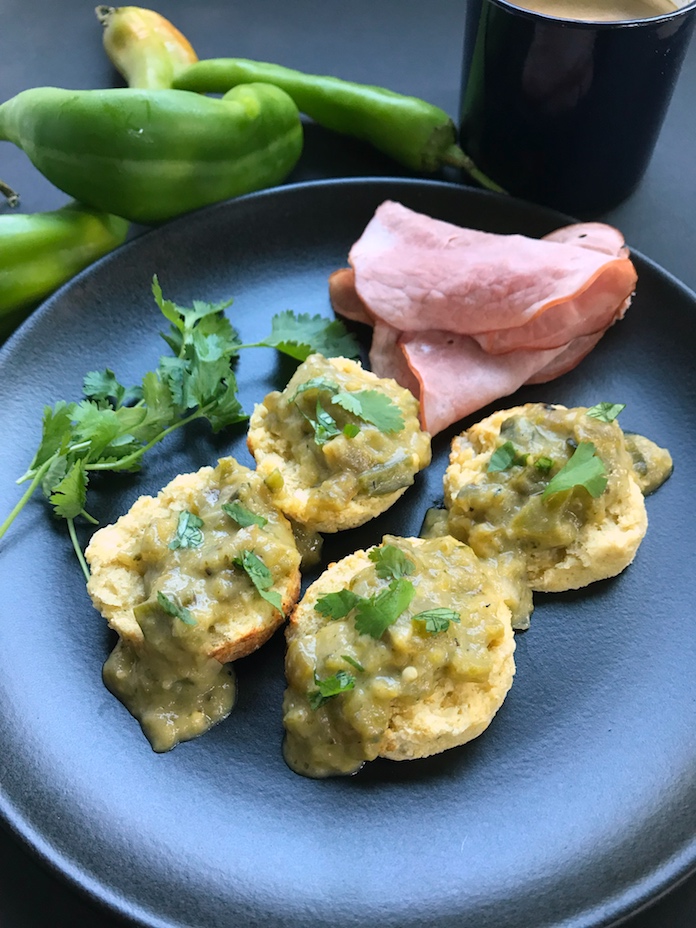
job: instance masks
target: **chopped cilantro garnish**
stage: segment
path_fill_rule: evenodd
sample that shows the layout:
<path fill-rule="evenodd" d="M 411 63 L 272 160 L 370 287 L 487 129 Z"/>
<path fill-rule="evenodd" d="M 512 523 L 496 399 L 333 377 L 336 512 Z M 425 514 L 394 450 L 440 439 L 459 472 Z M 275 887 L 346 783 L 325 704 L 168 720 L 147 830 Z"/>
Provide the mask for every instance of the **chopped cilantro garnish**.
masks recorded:
<path fill-rule="evenodd" d="M 370 551 L 368 557 L 376 566 L 377 576 L 381 579 L 398 579 L 413 573 L 416 565 L 396 545 L 387 544 Z"/>
<path fill-rule="evenodd" d="M 333 417 L 324 408 L 317 399 L 315 414 L 315 419 L 303 413 L 304 417 L 310 424 L 314 430 L 316 443 L 321 447 L 328 442 L 342 433 Z"/>
<path fill-rule="evenodd" d="M 460 623 L 460 616 L 457 612 L 447 608 L 433 608 L 435 609 L 426 610 L 413 616 L 412 621 L 423 622 L 426 632 L 433 634 L 446 631 L 449 627 L 450 623 Z"/>
<path fill-rule="evenodd" d="M 341 391 L 335 383 L 324 378 L 313 378 L 299 385 L 289 402 L 296 402 L 298 396 L 310 390 L 316 390 L 328 394 L 331 402 L 388 434 L 400 431 L 404 428 L 404 420 L 400 408 L 385 394 L 376 390 L 365 390 L 352 392 Z M 322 445 L 341 433 L 335 419 L 317 400 L 315 419 L 301 410 L 302 414 L 313 427 L 317 444 Z M 355 423 L 347 423 L 341 432 L 349 438 L 353 438 L 361 431 Z"/>
<path fill-rule="evenodd" d="M 199 547 L 203 541 L 203 535 L 200 530 L 204 524 L 202 519 L 189 511 L 184 510 L 179 513 L 176 535 L 170 543 L 168 547 L 173 550 L 180 548 L 190 548 Z"/>
<path fill-rule="evenodd" d="M 344 692 L 351 690 L 355 687 L 355 677 L 346 671 L 338 671 L 336 674 L 321 681 L 315 673 L 314 677 L 314 681 L 317 688 L 308 693 L 308 699 L 311 707 L 315 710 L 319 708 L 329 699 L 337 696 Z"/>
<path fill-rule="evenodd" d="M 602 460 L 597 456 L 594 442 L 580 442 L 565 466 L 553 477 L 542 494 L 542 500 L 554 494 L 570 490 L 578 486 L 584 487 L 593 498 L 599 497 L 604 491 L 607 485 L 606 469 Z"/>
<path fill-rule="evenodd" d="M 339 392 L 332 397 L 332 402 L 357 416 L 364 421 L 370 423 L 386 434 L 396 433 L 404 429 L 404 420 L 400 408 L 384 393 L 377 390 L 363 390 L 352 392 Z"/>
<path fill-rule="evenodd" d="M 348 615 L 364 598 L 356 594 L 349 590 L 343 590 L 330 593 L 318 599 L 315 605 L 315 610 L 325 617 L 332 619 L 339 619 Z"/>
<path fill-rule="evenodd" d="M 254 525 L 262 528 L 267 524 L 268 520 L 264 517 L 254 513 L 238 501 L 234 499 L 231 503 L 223 504 L 221 508 L 226 514 L 242 528 Z"/>
<path fill-rule="evenodd" d="M 256 554 L 249 550 L 243 550 L 241 556 L 233 560 L 234 565 L 244 570 L 253 584 L 260 596 L 282 613 L 282 600 L 280 595 L 277 591 L 271 590 L 273 583 L 273 578 L 270 570 Z"/>
<path fill-rule="evenodd" d="M 165 613 L 172 617 L 179 619 L 187 625 L 197 625 L 196 621 L 191 612 L 186 608 L 181 606 L 161 592 L 158 591 L 157 596 L 158 603 Z"/>
<path fill-rule="evenodd" d="M 625 404 L 615 404 L 607 402 L 602 402 L 588 409 L 586 414 L 591 417 L 607 423 L 614 421 L 625 408 Z"/>
<path fill-rule="evenodd" d="M 403 579 L 395 579 L 384 589 L 374 596 L 363 600 L 359 603 L 356 610 L 355 625 L 357 631 L 362 634 L 367 634 L 376 639 L 381 638 L 384 633 L 409 606 L 415 594 L 415 588 L 410 581 Z"/>
<path fill-rule="evenodd" d="M 324 378 L 319 377 L 312 378 L 300 384 L 292 397 L 289 398 L 288 402 L 295 402 L 299 395 L 310 390 L 315 390 L 327 393 L 331 396 L 340 390 L 337 384 Z"/>
<path fill-rule="evenodd" d="M 515 465 L 522 465 L 526 464 L 527 458 L 526 454 L 519 453 L 511 441 L 507 441 L 494 451 L 489 461 L 487 472 L 497 472 L 504 471 Z"/>

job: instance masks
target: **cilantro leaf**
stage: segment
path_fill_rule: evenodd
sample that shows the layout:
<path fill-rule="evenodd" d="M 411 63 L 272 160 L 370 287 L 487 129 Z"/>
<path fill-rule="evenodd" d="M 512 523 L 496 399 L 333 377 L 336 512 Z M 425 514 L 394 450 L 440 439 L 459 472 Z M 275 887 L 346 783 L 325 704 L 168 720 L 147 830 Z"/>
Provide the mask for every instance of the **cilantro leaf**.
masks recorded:
<path fill-rule="evenodd" d="M 570 490 L 577 486 L 584 487 L 593 498 L 599 497 L 604 491 L 607 485 L 606 469 L 602 460 L 597 456 L 594 442 L 580 442 L 571 457 L 563 468 L 553 477 L 546 487 L 542 496 L 542 500 L 554 494 Z"/>
<path fill-rule="evenodd" d="M 360 432 L 360 427 L 355 424 L 349 422 L 344 425 L 342 432 L 347 438 L 351 439 L 356 437 Z"/>
<path fill-rule="evenodd" d="M 101 402 L 108 402 L 116 408 L 131 402 L 139 401 L 142 397 L 142 389 L 138 386 L 127 388 L 120 383 L 111 369 L 107 368 L 105 370 L 88 372 L 83 379 L 83 392 L 86 398 Z"/>
<path fill-rule="evenodd" d="M 324 408 L 317 399 L 315 415 L 316 419 L 312 417 L 300 410 L 305 419 L 311 426 L 314 432 L 314 439 L 317 445 L 321 447 L 329 441 L 343 433 L 331 415 Z"/>
<path fill-rule="evenodd" d="M 459 613 L 448 608 L 435 608 L 423 611 L 413 616 L 411 620 L 423 623 L 426 631 L 431 634 L 443 632 L 449 628 L 450 623 L 460 623 L 460 617 Z"/>
<path fill-rule="evenodd" d="M 591 417 L 607 423 L 614 421 L 625 408 L 625 404 L 614 404 L 607 402 L 602 402 L 588 409 L 586 414 Z"/>
<path fill-rule="evenodd" d="M 207 418 L 214 433 L 218 432 L 225 428 L 248 419 L 237 397 L 237 386 L 235 376 L 230 373 L 223 391 L 216 396 L 211 408 L 206 409 L 203 414 Z"/>
<path fill-rule="evenodd" d="M 164 612 L 169 616 L 180 619 L 185 624 L 191 626 L 196 625 L 197 623 L 191 612 L 186 608 L 181 606 L 158 590 L 157 597 L 158 603 Z"/>
<path fill-rule="evenodd" d="M 370 423 L 386 434 L 392 434 L 404 429 L 404 420 L 400 408 L 384 393 L 377 390 L 362 390 L 353 392 L 340 392 L 332 397 L 332 402 L 340 406 L 365 421 Z"/>
<path fill-rule="evenodd" d="M 153 275 L 152 292 L 156 303 L 162 313 L 175 329 L 183 333 L 187 329 L 192 329 L 196 323 L 208 316 L 220 314 L 233 303 L 232 299 L 215 304 L 194 300 L 192 308 L 182 307 L 169 300 L 164 299 L 157 275 Z"/>
<path fill-rule="evenodd" d="M 391 582 L 388 587 L 369 599 L 362 601 L 357 608 L 355 622 L 356 630 L 362 634 L 367 634 L 376 639 L 381 638 L 384 633 L 409 606 L 415 594 L 415 588 L 410 581 L 403 579 L 396 579 Z"/>
<path fill-rule="evenodd" d="M 304 361 L 311 354 L 317 353 L 327 357 L 341 357 L 355 358 L 359 357 L 359 347 L 355 338 L 348 333 L 343 323 L 335 319 L 330 319 L 319 314 L 312 316 L 306 313 L 297 315 L 290 309 L 273 316 L 271 324 L 272 332 L 261 342 L 257 343 L 254 347 L 272 347 L 300 361 Z"/>
<path fill-rule="evenodd" d="M 309 390 L 315 390 L 329 393 L 332 396 L 339 391 L 338 384 L 321 377 L 312 378 L 300 384 L 294 394 L 289 400 L 289 402 L 295 402 L 298 396 Z"/>
<path fill-rule="evenodd" d="M 330 593 L 318 599 L 314 607 L 322 616 L 332 619 L 339 619 L 346 616 L 360 603 L 366 600 L 348 589 Z"/>
<path fill-rule="evenodd" d="M 376 566 L 377 576 L 381 579 L 398 579 L 411 574 L 415 571 L 415 563 L 406 556 L 403 551 L 393 544 L 387 544 L 370 551 L 368 557 Z"/>
<path fill-rule="evenodd" d="M 68 519 L 73 519 L 84 512 L 88 479 L 84 464 L 81 460 L 77 460 L 61 480 L 52 488 L 52 492 L 49 498 L 54 508 L 56 515 Z"/>
<path fill-rule="evenodd" d="M 75 404 L 59 401 L 53 408 L 49 406 L 44 406 L 42 425 L 42 434 L 40 444 L 24 478 L 25 479 L 48 461 L 56 454 L 67 448 L 72 430 L 72 416 Z"/>
<path fill-rule="evenodd" d="M 328 700 L 344 692 L 354 689 L 355 685 L 355 677 L 346 671 L 338 671 L 336 674 L 321 681 L 315 673 L 314 678 L 315 684 L 317 688 L 308 693 L 308 698 L 311 708 L 315 710 L 319 708 Z"/>
<path fill-rule="evenodd" d="M 179 513 L 176 534 L 174 538 L 168 545 L 169 549 L 174 550 L 181 548 L 192 548 L 199 547 L 203 542 L 203 534 L 200 530 L 204 524 L 203 519 L 187 510 L 184 510 Z"/>
<path fill-rule="evenodd" d="M 242 528 L 254 525 L 262 528 L 267 524 L 268 520 L 264 517 L 254 513 L 237 500 L 230 503 L 221 505 L 222 510 L 234 521 Z"/>
<path fill-rule="evenodd" d="M 283 614 L 281 595 L 276 591 L 271 590 L 273 579 L 271 572 L 261 559 L 252 551 L 244 549 L 240 557 L 233 559 L 234 565 L 244 570 L 261 597 Z"/>
<path fill-rule="evenodd" d="M 522 465 L 526 464 L 527 458 L 526 454 L 519 453 L 511 441 L 507 441 L 492 454 L 487 468 L 487 472 L 498 472 L 507 470 L 515 465 Z"/>

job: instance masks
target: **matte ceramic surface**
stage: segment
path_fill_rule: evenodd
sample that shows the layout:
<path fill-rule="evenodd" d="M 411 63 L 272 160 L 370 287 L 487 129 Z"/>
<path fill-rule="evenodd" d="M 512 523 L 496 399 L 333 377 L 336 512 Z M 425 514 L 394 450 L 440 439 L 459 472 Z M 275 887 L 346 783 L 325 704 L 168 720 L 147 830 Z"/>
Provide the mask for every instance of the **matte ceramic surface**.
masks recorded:
<path fill-rule="evenodd" d="M 691 871 L 696 861 L 696 638 L 693 627 L 695 528 L 689 500 L 695 484 L 694 295 L 648 261 L 637 256 L 640 288 L 628 315 L 577 369 L 550 385 L 524 389 L 498 407 L 535 399 L 585 406 L 604 399 L 628 404 L 621 423 L 671 448 L 676 465 L 672 479 L 647 502 L 651 527 L 634 563 L 621 577 L 575 594 L 538 597 L 530 631 L 517 637 L 517 678 L 490 730 L 470 745 L 414 763 L 375 762 L 354 778 L 313 781 L 293 775 L 280 757 L 283 637 L 238 664 L 239 702 L 231 717 L 202 738 L 160 756 L 153 754 L 135 722 L 102 685 L 99 671 L 114 641 L 89 601 L 63 525 L 52 522 L 43 500 L 30 503 L 0 547 L 1 604 L 0 639 L 0 810 L 7 824 L 51 866 L 112 909 L 146 926 L 238 926 L 242 928 L 355 928 L 372 923 L 391 928 L 599 928 L 613 923 Z M 148 291 L 153 272 L 174 301 L 236 299 L 229 313 L 246 342 L 267 334 L 272 313 L 288 308 L 330 314 L 326 282 L 383 198 L 391 197 L 443 219 L 498 232 L 544 233 L 564 221 L 554 213 L 466 188 L 424 182 L 376 180 L 310 184 L 261 194 L 194 214 L 127 245 L 61 290 L 0 353 L 0 377 L 5 386 L 0 418 L 0 508 L 8 512 L 20 494 L 13 482 L 33 456 L 43 404 L 79 396 L 84 372 L 109 365 L 123 381 L 137 381 L 166 349 L 157 334 L 165 327 Z M 250 465 L 242 428 L 214 438 L 203 427 L 170 437 L 138 476 L 95 479 L 91 509 L 103 523 L 117 518 L 139 493 L 154 493 L 172 477 L 231 453 Z M 417 534 L 425 508 L 441 496 L 441 480 L 454 427 L 435 441 L 433 465 L 392 511 L 362 529 L 327 540 L 326 561 L 378 540 L 384 532 Z M 237 370 L 246 409 L 287 379 L 292 367 L 268 349 L 244 353 Z"/>

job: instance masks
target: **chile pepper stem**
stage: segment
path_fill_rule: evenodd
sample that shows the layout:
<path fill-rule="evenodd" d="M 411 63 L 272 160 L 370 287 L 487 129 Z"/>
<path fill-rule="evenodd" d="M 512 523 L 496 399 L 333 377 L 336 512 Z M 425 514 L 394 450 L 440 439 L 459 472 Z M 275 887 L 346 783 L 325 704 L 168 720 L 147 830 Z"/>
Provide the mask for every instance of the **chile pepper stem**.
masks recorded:
<path fill-rule="evenodd" d="M 104 26 L 108 20 L 109 16 L 115 12 L 115 9 L 116 8 L 104 5 L 100 5 L 95 8 L 95 13 L 99 22 Z"/>
<path fill-rule="evenodd" d="M 6 199 L 9 206 L 13 208 L 19 204 L 20 196 L 12 188 L 1 180 L 0 181 L 0 192 Z"/>
<path fill-rule="evenodd" d="M 446 152 L 443 157 L 444 163 L 463 169 L 468 175 L 486 189 L 496 192 L 505 194 L 508 192 L 480 170 L 469 156 L 457 145 L 453 144 Z"/>

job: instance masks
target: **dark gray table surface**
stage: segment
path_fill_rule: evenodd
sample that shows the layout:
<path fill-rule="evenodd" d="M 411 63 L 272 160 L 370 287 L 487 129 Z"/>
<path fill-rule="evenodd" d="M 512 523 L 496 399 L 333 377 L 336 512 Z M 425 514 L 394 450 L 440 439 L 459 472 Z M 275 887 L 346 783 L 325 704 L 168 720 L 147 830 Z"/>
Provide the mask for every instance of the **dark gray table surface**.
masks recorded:
<path fill-rule="evenodd" d="M 464 0 L 350 0 L 295 0 L 291 3 L 274 0 L 161 0 L 156 7 L 188 36 L 201 58 L 232 55 L 274 61 L 315 73 L 325 73 L 384 86 L 431 100 L 456 117 L 464 15 Z M 629 243 L 696 290 L 696 106 L 696 45 L 693 41 L 652 162 L 640 189 L 627 201 L 602 217 L 622 229 Z M 0 101 L 32 86 L 50 85 L 74 88 L 107 87 L 118 81 L 101 47 L 101 29 L 93 13 L 93 4 L 84 0 L 33 0 L 0 0 Z M 39 865 L 28 851 L 0 829 L 0 928 L 75 928 L 115 928 L 122 920 L 105 912 Z M 406 174 L 393 163 L 362 146 L 309 125 L 305 153 L 289 181 L 294 182 L 327 177 Z M 54 208 L 68 200 L 35 171 L 23 154 L 9 144 L 0 146 L 0 177 L 20 190 L 25 213 Z M 696 875 L 626 923 L 629 928 L 694 928 L 696 924 Z"/>

